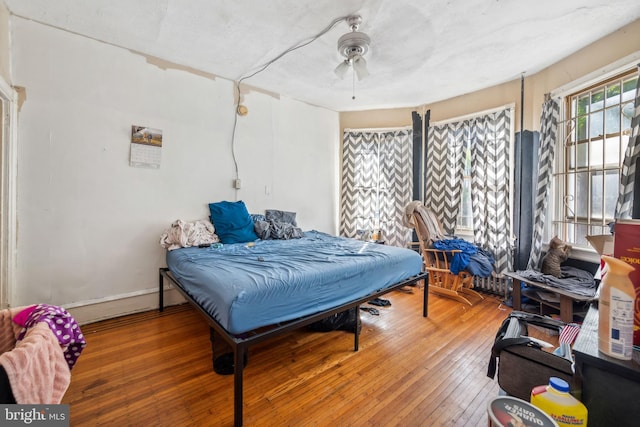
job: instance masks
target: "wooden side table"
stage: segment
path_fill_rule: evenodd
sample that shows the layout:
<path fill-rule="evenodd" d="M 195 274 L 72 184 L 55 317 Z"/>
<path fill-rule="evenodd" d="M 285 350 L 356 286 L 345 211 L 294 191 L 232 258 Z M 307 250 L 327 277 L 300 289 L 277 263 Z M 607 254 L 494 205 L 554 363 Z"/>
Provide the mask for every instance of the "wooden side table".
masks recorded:
<path fill-rule="evenodd" d="M 570 323 L 574 321 L 573 317 L 574 313 L 573 306 L 574 302 L 578 302 L 587 303 L 593 300 L 593 297 L 576 294 L 562 289 L 550 286 L 544 283 L 532 281 L 520 276 L 514 272 L 506 272 L 505 275 L 513 279 L 513 288 L 512 292 L 513 300 L 513 306 L 514 310 L 521 310 L 522 306 L 521 299 L 522 295 L 521 288 L 521 283 L 555 294 L 560 298 L 558 303 L 546 301 L 541 298 L 537 298 L 531 295 L 527 295 L 541 304 L 559 310 L 560 318 L 563 322 Z"/>

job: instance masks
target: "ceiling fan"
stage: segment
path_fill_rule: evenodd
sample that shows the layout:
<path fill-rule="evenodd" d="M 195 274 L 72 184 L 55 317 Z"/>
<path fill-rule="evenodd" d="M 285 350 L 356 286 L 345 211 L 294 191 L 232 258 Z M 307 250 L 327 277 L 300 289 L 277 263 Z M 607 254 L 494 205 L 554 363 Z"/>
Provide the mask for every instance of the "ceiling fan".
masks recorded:
<path fill-rule="evenodd" d="M 362 21 L 361 15 L 353 15 L 345 18 L 350 27 L 351 31 L 340 37 L 338 41 L 338 51 L 345 59 L 338 65 L 334 71 L 339 78 L 344 78 L 349 68 L 352 67 L 354 72 L 358 79 L 361 80 L 369 75 L 367 68 L 367 64 L 364 56 L 369 50 L 369 45 L 371 41 L 370 37 L 366 34 L 358 31 L 360 25 Z"/>

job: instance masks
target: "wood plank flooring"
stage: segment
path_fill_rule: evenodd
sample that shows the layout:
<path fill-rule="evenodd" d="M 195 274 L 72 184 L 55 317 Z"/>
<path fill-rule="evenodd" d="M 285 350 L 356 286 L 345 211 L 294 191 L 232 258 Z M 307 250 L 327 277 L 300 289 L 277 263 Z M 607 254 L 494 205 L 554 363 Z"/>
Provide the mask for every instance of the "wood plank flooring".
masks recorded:
<path fill-rule="evenodd" d="M 413 295 L 398 291 L 385 295 L 393 305 L 379 308 L 379 317 L 361 311 L 363 326 L 358 353 L 353 351 L 353 334 L 341 331 L 318 333 L 302 329 L 250 348 L 248 364 L 244 372 L 244 424 L 251 426 L 487 426 L 487 402 L 498 394 L 497 381 L 486 376 L 492 342 L 500 324 L 510 311 L 497 297 L 490 296 L 472 307 L 430 294 L 429 318 L 422 318 L 422 290 L 415 287 Z M 82 326 L 88 344 L 72 373 L 72 381 L 62 403 L 70 404 L 71 426 L 233 426 L 233 376 L 223 376 L 213 373 L 208 325 L 188 304 L 167 309 L 164 313 L 149 312 Z"/>

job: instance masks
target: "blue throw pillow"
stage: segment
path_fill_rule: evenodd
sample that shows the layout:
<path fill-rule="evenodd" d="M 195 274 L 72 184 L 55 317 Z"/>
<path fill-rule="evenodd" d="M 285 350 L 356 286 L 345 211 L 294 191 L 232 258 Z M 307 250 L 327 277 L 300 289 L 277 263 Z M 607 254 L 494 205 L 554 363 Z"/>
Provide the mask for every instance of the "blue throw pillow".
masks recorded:
<path fill-rule="evenodd" d="M 254 230 L 254 223 L 243 201 L 233 202 L 223 201 L 209 204 L 211 220 L 215 228 L 215 232 L 219 237 L 223 244 L 240 243 L 250 242 L 259 239 Z"/>

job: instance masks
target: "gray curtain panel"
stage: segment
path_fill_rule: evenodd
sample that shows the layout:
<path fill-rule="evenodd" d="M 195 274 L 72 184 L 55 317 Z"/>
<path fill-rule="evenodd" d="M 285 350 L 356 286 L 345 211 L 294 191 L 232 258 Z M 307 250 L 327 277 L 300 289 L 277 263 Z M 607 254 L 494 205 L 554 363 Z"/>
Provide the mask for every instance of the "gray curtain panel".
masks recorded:
<path fill-rule="evenodd" d="M 545 225 L 549 191 L 551 185 L 555 152 L 555 148 L 558 136 L 559 107 L 559 101 L 554 99 L 549 99 L 543 103 L 541 118 L 540 143 L 538 153 L 539 158 L 538 177 L 535 198 L 535 207 L 532 243 L 527 269 L 539 270 L 539 265 L 543 240 L 543 231 Z"/>
<path fill-rule="evenodd" d="M 480 247 L 489 251 L 494 255 L 496 272 L 501 273 L 512 270 L 512 246 L 510 207 L 509 201 L 510 191 L 510 150 L 511 130 L 510 109 L 506 109 L 473 119 L 470 124 L 471 132 L 471 189 L 473 214 L 474 242 Z"/>
<path fill-rule="evenodd" d="M 425 184 L 424 198 L 425 204 L 438 216 L 446 233 L 451 235 L 455 232 L 459 210 L 466 158 L 466 141 L 470 141 L 471 151 L 471 170 L 472 206 L 474 214 L 474 243 L 480 247 L 490 251 L 496 259 L 496 271 L 500 273 L 512 267 L 512 250 L 509 203 L 509 153 L 511 136 L 510 121 L 511 109 L 505 109 L 468 120 L 432 126 L 429 130 L 426 153 Z"/>
<path fill-rule="evenodd" d="M 412 129 L 387 131 L 363 131 L 353 130 L 345 131 L 343 141 L 343 151 L 340 218 L 340 234 L 347 237 L 359 238 L 358 230 L 368 230 L 381 229 L 386 244 L 405 247 L 411 240 L 411 230 L 403 226 L 404 207 L 412 200 L 413 170 L 413 154 Z"/>
<path fill-rule="evenodd" d="M 440 220 L 446 234 L 454 235 L 461 198 L 462 183 L 464 178 L 465 158 L 465 141 L 468 141 L 470 129 L 467 121 L 433 126 L 429 129 L 425 155 L 425 173 L 424 204 L 435 213 Z"/>
<path fill-rule="evenodd" d="M 638 160 L 640 157 L 640 75 L 637 82 L 633 117 L 631 123 L 631 135 L 624 159 L 621 176 L 619 196 L 617 201 L 615 218 L 627 219 L 632 217 L 632 212 L 634 200 L 634 184 L 636 179 Z"/>

